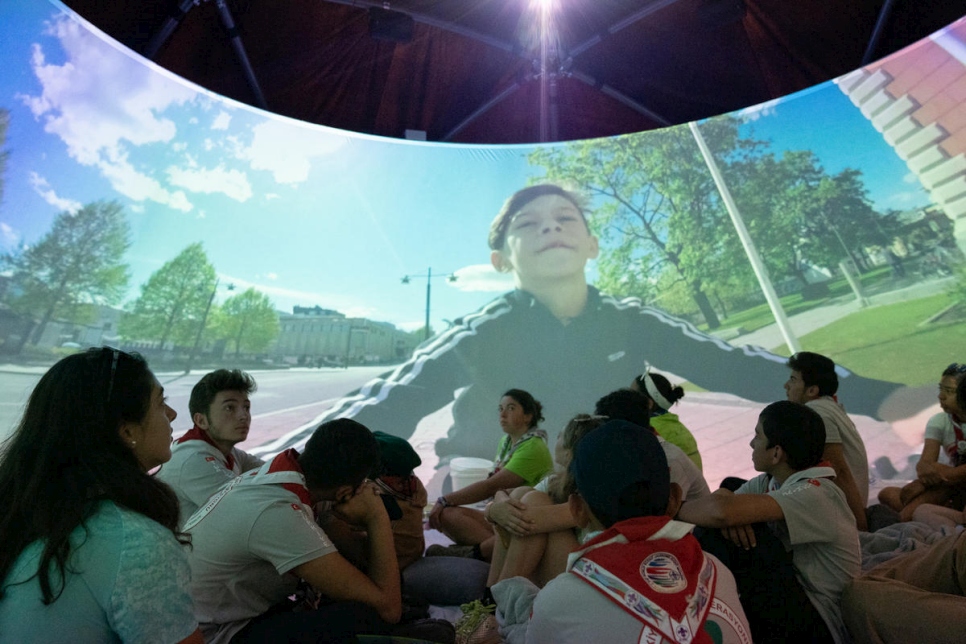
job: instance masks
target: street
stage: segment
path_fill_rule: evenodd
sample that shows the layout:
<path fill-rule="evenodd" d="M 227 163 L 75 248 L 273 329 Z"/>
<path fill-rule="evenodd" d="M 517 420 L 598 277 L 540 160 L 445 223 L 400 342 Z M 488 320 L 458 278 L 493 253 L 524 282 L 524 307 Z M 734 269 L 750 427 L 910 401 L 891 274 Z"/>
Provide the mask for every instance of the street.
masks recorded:
<path fill-rule="evenodd" d="M 349 369 L 303 369 L 250 371 L 258 385 L 258 390 L 252 397 L 253 422 L 249 439 L 238 447 L 248 449 L 277 437 L 296 427 L 309 422 L 330 406 L 335 400 L 386 370 L 385 366 L 375 367 L 353 367 Z M 0 439 L 5 439 L 13 430 L 21 415 L 29 393 L 42 374 L 42 369 L 4 367 L 0 373 Z M 170 404 L 179 414 L 172 424 L 176 438 L 192 427 L 188 406 L 191 388 L 205 372 L 193 371 L 190 375 L 160 372 L 156 373 Z"/>

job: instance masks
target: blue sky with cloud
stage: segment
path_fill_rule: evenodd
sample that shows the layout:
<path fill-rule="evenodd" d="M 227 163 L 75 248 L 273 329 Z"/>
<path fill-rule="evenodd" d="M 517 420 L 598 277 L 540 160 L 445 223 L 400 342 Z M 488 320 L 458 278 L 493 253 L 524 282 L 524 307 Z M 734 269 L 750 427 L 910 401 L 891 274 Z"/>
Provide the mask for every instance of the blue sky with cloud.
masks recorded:
<path fill-rule="evenodd" d="M 0 243 L 5 251 L 41 238 L 57 213 L 96 199 L 118 199 L 126 208 L 132 228 L 130 301 L 150 274 L 192 242 L 201 241 L 224 283 L 258 287 L 285 311 L 295 304 L 330 308 L 414 328 L 423 324 L 425 279 L 401 285 L 403 274 L 457 271 L 461 279 L 454 284 L 435 279 L 433 293 L 434 326 L 474 309 L 511 285 L 488 266 L 487 229 L 506 196 L 542 172 L 527 165 L 526 156 L 533 146 L 459 146 L 381 139 L 298 122 L 233 102 L 185 82 L 119 45 L 58 4 L 38 0 L 0 3 L 0 105 L 12 114 L 6 146 L 10 153 L 0 214 Z M 833 84 L 828 84 L 747 113 L 748 127 L 779 149 L 813 149 L 832 173 L 848 166 L 861 167 L 876 206 L 902 208 L 928 203 L 917 182 L 904 183 L 908 170 L 870 125 Z"/>

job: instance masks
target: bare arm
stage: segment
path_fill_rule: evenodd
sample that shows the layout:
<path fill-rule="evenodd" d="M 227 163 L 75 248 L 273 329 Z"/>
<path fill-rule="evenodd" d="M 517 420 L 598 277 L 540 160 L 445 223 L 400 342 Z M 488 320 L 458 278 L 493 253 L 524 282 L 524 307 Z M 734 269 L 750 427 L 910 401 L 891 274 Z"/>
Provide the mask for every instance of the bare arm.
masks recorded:
<path fill-rule="evenodd" d="M 966 481 L 966 465 L 954 466 L 940 464 L 936 467 L 941 480 L 941 484 L 960 484 Z"/>
<path fill-rule="evenodd" d="M 530 533 L 548 533 L 576 527 L 576 522 L 570 511 L 568 503 L 532 507 L 529 511 L 533 522 Z"/>
<path fill-rule="evenodd" d="M 926 439 L 922 455 L 916 467 L 919 480 L 928 487 L 933 487 L 966 482 L 966 466 L 952 466 L 938 463 L 938 459 L 941 449 L 940 441 L 933 439 Z"/>
<path fill-rule="evenodd" d="M 399 622 L 402 610 L 400 578 L 390 523 L 383 504 L 374 488 L 367 485 L 355 496 L 345 503 L 334 506 L 333 510 L 349 523 L 366 526 L 369 548 L 368 552 L 369 572 L 368 576 L 355 567 L 337 552 L 319 557 L 296 567 L 293 571 L 324 595 L 336 600 L 355 601 L 362 602 L 376 609 L 382 619 L 391 623 Z"/>
<path fill-rule="evenodd" d="M 504 469 L 484 480 L 474 483 L 466 487 L 448 494 L 444 498 L 447 506 L 472 504 L 494 496 L 501 490 L 517 487 L 524 484 L 525 480 L 520 476 L 508 470 Z M 438 501 L 433 507 L 428 518 L 430 527 L 439 530 L 441 526 L 440 516 L 445 506 Z"/>
<path fill-rule="evenodd" d="M 917 476 L 924 486 L 931 487 L 942 484 L 942 479 L 939 473 L 939 466 L 938 459 L 941 448 L 940 440 L 926 438 L 922 454 L 916 466 Z"/>
<path fill-rule="evenodd" d="M 678 513 L 677 519 L 704 527 L 725 528 L 762 522 L 783 520 L 784 516 L 780 506 L 771 496 L 764 494 L 734 494 L 719 490 L 709 496 L 684 503 Z"/>
<path fill-rule="evenodd" d="M 576 527 L 576 522 L 571 514 L 567 503 L 554 504 L 547 494 L 531 490 L 523 500 L 509 499 L 491 504 L 485 514 L 486 519 L 504 528 L 515 536 L 524 536 L 535 534 L 549 533 Z M 530 495 L 540 495 L 536 499 Z"/>
<path fill-rule="evenodd" d="M 493 497 L 498 491 L 517 487 L 522 485 L 526 482 L 522 477 L 506 469 L 501 470 L 483 481 L 479 481 L 459 490 L 447 494 L 445 498 L 449 505 L 463 505 L 475 503 Z"/>
<path fill-rule="evenodd" d="M 848 504 L 855 518 L 857 529 L 863 531 L 868 529 L 865 511 L 854 477 L 844 455 L 844 450 L 841 443 L 826 443 L 822 458 L 830 463 L 835 472 L 834 482 L 844 493 Z"/>

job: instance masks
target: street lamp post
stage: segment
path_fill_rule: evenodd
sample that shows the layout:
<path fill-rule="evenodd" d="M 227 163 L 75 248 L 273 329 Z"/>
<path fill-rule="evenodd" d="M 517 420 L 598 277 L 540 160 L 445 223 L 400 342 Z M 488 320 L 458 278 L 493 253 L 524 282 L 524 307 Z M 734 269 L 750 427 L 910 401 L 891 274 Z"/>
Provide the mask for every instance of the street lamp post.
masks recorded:
<path fill-rule="evenodd" d="M 426 300 L 425 317 L 424 340 L 429 339 L 430 335 L 431 285 L 431 281 L 433 277 L 445 277 L 449 283 L 455 282 L 458 278 L 456 274 L 452 273 L 434 275 L 430 266 L 425 274 L 417 274 L 405 275 L 401 280 L 403 284 L 409 284 L 412 278 L 418 278 L 425 277 L 427 281 L 426 284 Z"/>

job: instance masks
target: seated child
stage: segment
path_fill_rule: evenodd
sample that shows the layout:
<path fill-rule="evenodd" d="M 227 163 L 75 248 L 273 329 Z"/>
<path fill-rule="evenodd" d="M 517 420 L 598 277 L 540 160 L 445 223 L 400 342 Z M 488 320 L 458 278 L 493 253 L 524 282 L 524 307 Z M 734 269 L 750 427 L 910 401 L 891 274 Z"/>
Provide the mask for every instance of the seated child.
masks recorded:
<path fill-rule="evenodd" d="M 686 394 L 681 386 L 672 386 L 666 377 L 658 373 L 649 371 L 637 377 L 633 380 L 630 388 L 647 396 L 651 418 L 650 423 L 653 430 L 668 442 L 677 446 L 702 470 L 703 466 L 696 439 L 690 431 L 680 420 L 678 415 L 670 412 L 670 407 L 678 402 Z"/>
<path fill-rule="evenodd" d="M 473 504 L 492 498 L 498 491 L 526 485 L 535 485 L 552 470 L 553 461 L 546 443 L 546 432 L 536 427 L 543 418 L 542 405 L 527 391 L 510 388 L 500 399 L 498 407 L 500 425 L 505 434 L 499 444 L 493 470 L 485 480 L 475 482 L 438 498 L 429 515 L 429 526 L 442 532 L 457 545 L 448 547 L 433 547 L 427 550 L 427 555 L 448 555 L 471 556 L 488 562 L 492 555 L 492 527 L 486 520 L 481 510 L 461 506 Z M 457 549 L 461 546 L 469 546 L 468 553 Z"/>
<path fill-rule="evenodd" d="M 956 389 L 966 376 L 966 364 L 953 363 L 944 370 L 940 380 L 938 397 L 942 411 L 928 420 L 925 432 L 925 442 L 922 454 L 916 468 L 918 478 L 902 488 L 886 487 L 879 494 L 879 501 L 897 511 L 901 521 L 911 521 L 917 507 L 925 503 L 938 505 L 961 512 L 966 504 L 966 439 L 963 428 L 966 413 L 957 401 Z M 940 449 L 946 452 L 950 464 L 939 463 Z"/>
<path fill-rule="evenodd" d="M 750 630 L 738 597 L 733 575 L 712 555 L 703 552 L 697 540 L 690 533 L 692 526 L 671 519 L 681 502 L 681 487 L 671 482 L 666 455 L 654 435 L 626 421 L 609 421 L 577 443 L 571 467 L 577 493 L 571 495 L 568 503 L 576 521 L 591 537 L 568 560 L 567 571 L 550 582 L 536 595 L 526 636 L 527 643 L 544 644 L 652 642 L 656 644 L 699 642 L 751 643 Z"/>
<path fill-rule="evenodd" d="M 644 428 L 657 435 L 654 429 L 650 425 L 650 416 L 647 396 L 631 389 L 620 389 L 607 394 L 598 400 L 595 406 L 595 414 L 614 419 L 624 420 Z M 682 488 L 685 503 L 711 494 L 704 476 L 692 460 L 688 458 L 682 449 L 658 435 L 658 440 L 664 450 L 669 463 L 671 480 Z"/>
<path fill-rule="evenodd" d="M 840 604 L 842 590 L 860 570 L 860 547 L 854 518 L 843 491 L 833 482 L 834 470 L 820 461 L 825 447 L 825 425 L 817 412 L 802 404 L 782 400 L 768 406 L 761 412 L 751 444 L 754 469 L 763 473 L 739 487 L 734 493 L 721 488 L 706 498 L 684 503 L 677 518 L 712 530 L 703 530 L 699 538 L 705 550 L 716 553 L 734 573 L 755 642 L 849 642 L 849 637 L 842 620 Z"/>
<path fill-rule="evenodd" d="M 575 446 L 589 433 L 603 424 L 608 419 L 580 414 L 572 419 L 558 438 L 555 449 L 556 471 L 541 482 L 536 488 L 520 487 L 508 493 L 500 492 L 484 513 L 500 537 L 495 542 L 487 586 L 491 587 L 501 580 L 517 576 L 526 577 L 541 587 L 564 570 L 568 554 L 577 546 L 576 524 L 566 500 L 572 491 L 572 479 L 567 472 Z"/>

